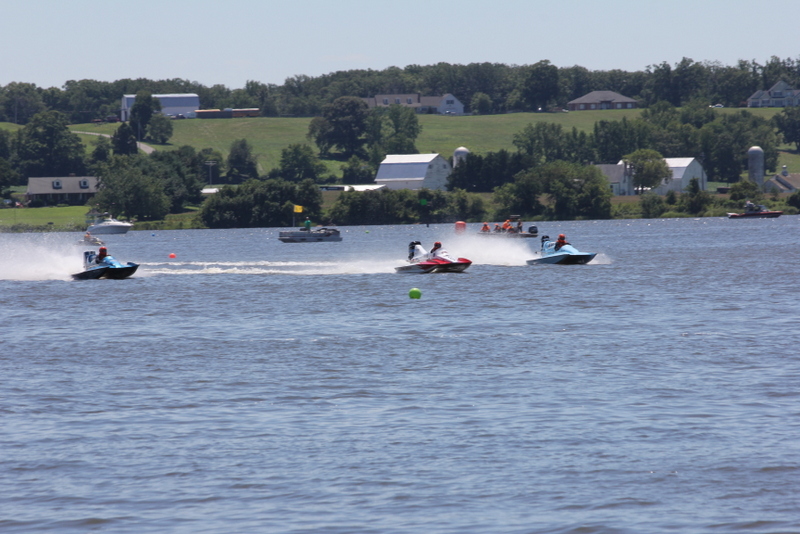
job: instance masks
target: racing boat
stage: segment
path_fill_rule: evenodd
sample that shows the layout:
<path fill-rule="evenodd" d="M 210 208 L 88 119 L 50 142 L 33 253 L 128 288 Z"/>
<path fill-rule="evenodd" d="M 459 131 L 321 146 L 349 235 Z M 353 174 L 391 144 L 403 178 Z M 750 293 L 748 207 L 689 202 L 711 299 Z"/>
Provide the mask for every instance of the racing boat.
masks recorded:
<path fill-rule="evenodd" d="M 556 242 L 550 240 L 549 236 L 542 236 L 542 237 L 542 245 L 540 257 L 525 261 L 529 265 L 556 264 L 566 265 L 569 264 L 586 264 L 596 257 L 596 253 L 591 253 L 581 252 L 568 243 L 563 245 L 556 251 Z"/>
<path fill-rule="evenodd" d="M 401 273 L 421 274 L 451 272 L 463 272 L 472 264 L 471 260 L 464 258 L 453 258 L 444 250 L 438 250 L 433 257 L 426 253 L 418 240 L 410 243 L 408 260 L 409 264 L 395 268 L 396 272 Z"/>
<path fill-rule="evenodd" d="M 96 254 L 92 251 L 84 251 L 84 271 L 72 275 L 73 279 L 80 280 L 105 278 L 106 279 L 123 279 L 132 276 L 138 268 L 138 264 L 131 262 L 124 264 L 112 257 L 107 255 L 98 261 L 96 259 Z"/>

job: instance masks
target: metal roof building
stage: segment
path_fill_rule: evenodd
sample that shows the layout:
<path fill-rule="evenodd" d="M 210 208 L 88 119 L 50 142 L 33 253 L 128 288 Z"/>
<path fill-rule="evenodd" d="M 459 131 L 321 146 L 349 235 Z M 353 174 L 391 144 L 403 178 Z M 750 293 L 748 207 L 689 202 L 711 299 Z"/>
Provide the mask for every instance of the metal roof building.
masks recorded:
<path fill-rule="evenodd" d="M 378 184 L 384 185 L 389 189 L 420 189 L 425 188 L 435 190 L 446 190 L 447 179 L 452 171 L 450 163 L 438 154 L 430 153 L 428 154 L 396 155 L 387 155 L 380 165 L 375 181 Z"/>
<path fill-rule="evenodd" d="M 200 108 L 199 95 L 192 93 L 186 93 L 184 94 L 153 94 L 152 96 L 158 99 L 162 106 L 161 114 L 167 116 L 175 116 L 179 115 L 189 116 L 193 116 L 194 112 Z M 121 121 L 128 121 L 130 117 L 130 109 L 134 103 L 136 94 L 127 94 L 122 96 L 120 115 Z"/>

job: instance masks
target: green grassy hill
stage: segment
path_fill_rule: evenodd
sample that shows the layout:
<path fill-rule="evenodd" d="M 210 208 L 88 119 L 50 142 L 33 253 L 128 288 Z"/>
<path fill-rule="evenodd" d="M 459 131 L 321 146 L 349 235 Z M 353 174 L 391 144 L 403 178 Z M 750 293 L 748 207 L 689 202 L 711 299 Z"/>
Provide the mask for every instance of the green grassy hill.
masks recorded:
<path fill-rule="evenodd" d="M 502 149 L 514 150 L 513 136 L 529 124 L 537 122 L 551 122 L 560 124 L 566 129 L 576 128 L 590 133 L 596 121 L 630 119 L 638 117 L 642 110 L 597 110 L 565 113 L 520 113 L 480 116 L 451 116 L 419 115 L 422 131 L 415 144 L 421 153 L 436 152 L 448 158 L 457 147 L 464 146 L 474 153 L 481 154 Z M 245 138 L 251 144 L 257 157 L 261 172 L 265 173 L 278 166 L 281 150 L 291 144 L 302 143 L 313 144 L 305 137 L 311 118 L 242 118 L 238 119 L 191 119 L 174 121 L 174 135 L 167 145 L 151 145 L 157 150 L 171 150 L 187 144 L 198 149 L 211 148 L 220 151 L 226 158 L 233 140 Z M 72 130 L 112 135 L 119 124 L 77 124 L 69 126 Z M 781 156 L 781 164 L 787 164 L 791 172 L 800 172 L 800 155 L 790 152 L 788 145 Z M 769 118 L 781 110 L 776 108 L 748 109 L 753 114 Z M 90 151 L 96 137 L 91 135 L 80 135 Z M 341 162 L 327 159 L 326 163 L 332 172 L 337 172 Z M 0 123 L 0 128 L 14 131 L 20 127 L 7 123 Z M 732 107 L 716 110 L 721 113 L 734 113 L 741 110 Z"/>

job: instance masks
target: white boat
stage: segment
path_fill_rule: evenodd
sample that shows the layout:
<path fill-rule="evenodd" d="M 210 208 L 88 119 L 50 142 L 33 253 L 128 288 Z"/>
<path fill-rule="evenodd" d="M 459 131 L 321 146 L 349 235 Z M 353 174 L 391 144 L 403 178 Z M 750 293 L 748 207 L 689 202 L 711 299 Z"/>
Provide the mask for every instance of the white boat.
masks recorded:
<path fill-rule="evenodd" d="M 281 242 L 288 243 L 312 242 L 331 241 L 343 241 L 338 229 L 330 228 L 322 228 L 311 230 L 303 229 L 288 231 L 281 231 L 278 238 Z"/>
<path fill-rule="evenodd" d="M 106 213 L 101 217 L 96 217 L 92 220 L 88 220 L 89 225 L 86 231 L 94 234 L 125 234 L 133 227 L 133 223 L 118 221 Z"/>

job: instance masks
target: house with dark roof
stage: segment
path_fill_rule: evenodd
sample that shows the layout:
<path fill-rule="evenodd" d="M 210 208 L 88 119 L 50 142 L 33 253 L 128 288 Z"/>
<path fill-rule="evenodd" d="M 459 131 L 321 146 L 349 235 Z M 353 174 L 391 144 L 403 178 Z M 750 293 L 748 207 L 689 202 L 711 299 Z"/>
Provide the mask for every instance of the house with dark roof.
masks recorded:
<path fill-rule="evenodd" d="M 66 204 L 75 205 L 83 205 L 97 193 L 98 178 L 91 176 L 69 176 L 67 177 L 42 177 L 28 178 L 26 196 L 27 202 L 39 200 L 48 205 Z"/>
<path fill-rule="evenodd" d="M 568 102 L 568 111 L 594 110 L 625 109 L 633 109 L 637 108 L 637 101 L 633 99 L 612 91 L 593 91 L 577 99 Z"/>
<path fill-rule="evenodd" d="M 783 81 L 779 81 L 768 90 L 758 90 L 747 99 L 747 107 L 787 107 L 800 105 L 800 90 L 795 90 L 787 83 Z"/>
<path fill-rule="evenodd" d="M 464 105 L 453 95 L 449 93 L 442 96 L 424 96 L 419 93 L 413 93 L 411 94 L 384 94 L 364 99 L 370 109 L 377 107 L 388 107 L 392 105 L 398 105 L 414 109 L 417 113 L 426 114 L 464 115 Z"/>
<path fill-rule="evenodd" d="M 800 173 L 789 173 L 786 165 L 783 165 L 782 171 L 780 174 L 776 174 L 764 184 L 764 191 L 775 191 L 779 193 L 789 193 L 800 190 Z"/>

